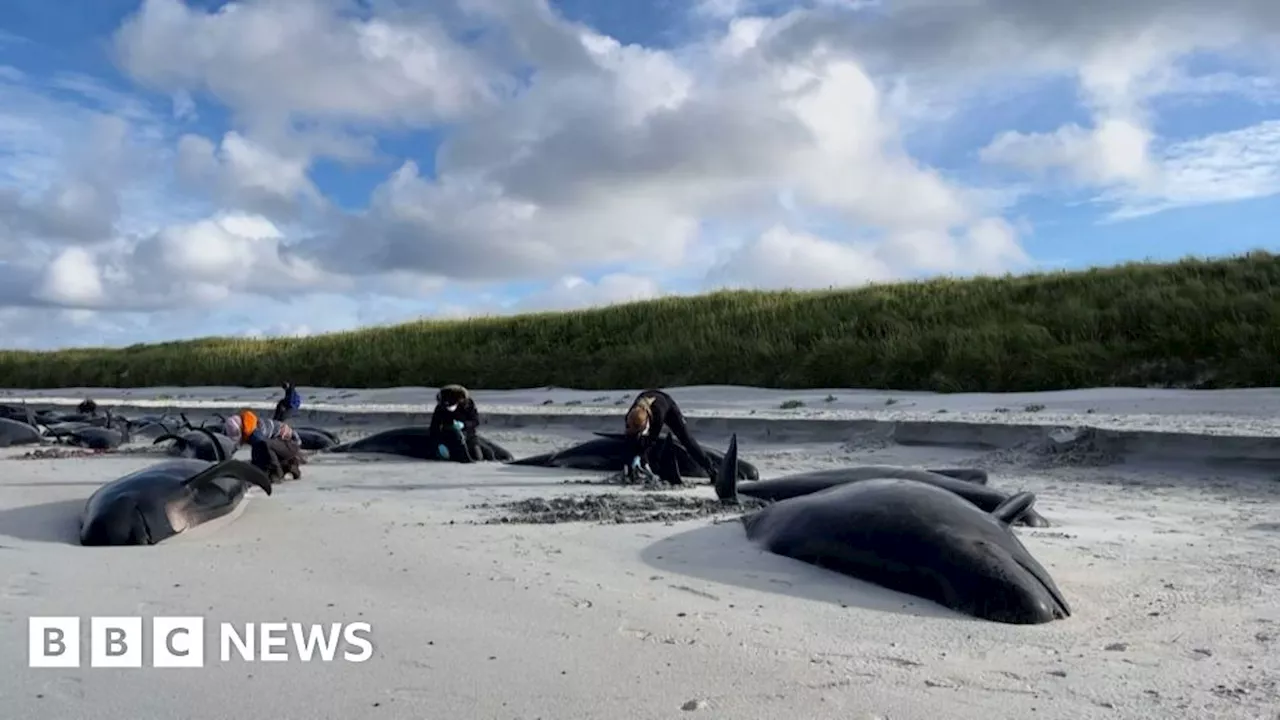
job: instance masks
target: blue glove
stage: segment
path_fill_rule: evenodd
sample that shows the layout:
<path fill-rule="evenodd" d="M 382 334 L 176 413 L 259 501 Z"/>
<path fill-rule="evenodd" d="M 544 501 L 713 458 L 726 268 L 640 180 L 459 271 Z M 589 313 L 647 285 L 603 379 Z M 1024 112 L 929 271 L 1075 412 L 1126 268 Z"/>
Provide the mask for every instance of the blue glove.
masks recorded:
<path fill-rule="evenodd" d="M 450 456 L 446 445 L 440 444 L 437 449 L 440 457 L 447 460 Z"/>
<path fill-rule="evenodd" d="M 639 469 L 641 465 L 641 460 L 640 456 L 635 456 L 631 463 L 631 468 Z"/>
<path fill-rule="evenodd" d="M 458 420 L 454 420 L 452 424 L 454 429 L 460 432 L 463 430 L 464 424 Z"/>

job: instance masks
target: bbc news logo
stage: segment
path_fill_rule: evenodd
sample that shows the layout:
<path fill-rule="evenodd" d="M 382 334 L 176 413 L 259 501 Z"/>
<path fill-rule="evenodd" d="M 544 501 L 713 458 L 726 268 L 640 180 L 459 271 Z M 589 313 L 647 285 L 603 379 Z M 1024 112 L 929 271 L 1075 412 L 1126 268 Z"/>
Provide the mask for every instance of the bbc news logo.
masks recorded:
<path fill-rule="evenodd" d="M 217 625 L 219 662 L 227 663 L 235 656 L 245 662 L 332 661 L 338 658 L 346 662 L 364 662 L 372 657 L 371 626 L 365 622 L 317 624 L 274 622 L 236 624 L 223 622 Z M 158 668 L 201 668 L 206 664 L 205 618 L 196 616 L 156 616 L 150 622 L 150 666 Z M 141 668 L 146 645 L 143 618 L 138 616 L 93 616 L 89 623 L 89 666 L 95 668 Z M 81 668 L 81 618 L 73 616 L 29 617 L 29 668 Z"/>

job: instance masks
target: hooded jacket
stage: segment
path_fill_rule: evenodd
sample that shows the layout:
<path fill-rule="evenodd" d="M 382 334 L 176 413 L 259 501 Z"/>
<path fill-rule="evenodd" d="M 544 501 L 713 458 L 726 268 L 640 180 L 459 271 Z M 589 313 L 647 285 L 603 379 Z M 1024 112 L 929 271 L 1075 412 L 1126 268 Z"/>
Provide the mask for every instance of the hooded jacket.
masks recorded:
<path fill-rule="evenodd" d="M 437 403 L 433 412 L 429 431 L 434 435 L 454 431 L 453 422 L 460 421 L 463 425 L 462 430 L 463 436 L 469 439 L 475 439 L 479 423 L 478 410 L 467 389 L 460 385 L 453 384 L 443 386 L 437 394 Z"/>

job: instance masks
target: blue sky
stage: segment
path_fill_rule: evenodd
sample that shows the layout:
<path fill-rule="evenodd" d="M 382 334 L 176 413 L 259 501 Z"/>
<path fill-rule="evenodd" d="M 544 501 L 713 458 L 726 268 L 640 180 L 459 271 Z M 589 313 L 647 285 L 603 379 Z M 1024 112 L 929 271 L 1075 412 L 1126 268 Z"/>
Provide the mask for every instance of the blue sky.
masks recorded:
<path fill-rule="evenodd" d="M 576 308 L 726 287 L 815 288 L 929 276 L 1016 272 L 1273 249 L 1280 185 L 1280 94 L 1274 48 L 1280 16 L 1253 3 L 1135 0 L 1116 10 L 1099 0 L 1070 4 L 1016 0 L 873 2 L 849 0 L 639 0 L 620 4 L 574 0 L 244 0 L 234 3 L 169 0 L 9 0 L 0 7 L 0 328 L 10 348 L 116 345 L 207 335 L 299 335 L 414 319 Z"/>

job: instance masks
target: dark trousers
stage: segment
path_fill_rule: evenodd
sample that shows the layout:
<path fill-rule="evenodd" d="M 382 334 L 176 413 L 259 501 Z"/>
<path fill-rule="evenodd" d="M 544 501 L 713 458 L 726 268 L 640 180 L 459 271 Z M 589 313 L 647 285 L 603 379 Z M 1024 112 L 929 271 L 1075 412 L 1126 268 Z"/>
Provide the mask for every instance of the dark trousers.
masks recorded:
<path fill-rule="evenodd" d="M 281 479 L 286 473 L 293 474 L 295 478 L 300 477 L 300 463 L 301 459 L 300 446 L 288 441 L 276 438 L 254 443 L 251 447 L 251 463 L 267 474 L 273 481 Z"/>
<path fill-rule="evenodd" d="M 282 400 L 277 403 L 273 415 L 273 420 L 280 422 L 284 422 L 285 421 L 294 414 L 294 410 L 289 407 L 287 400 Z"/>
<path fill-rule="evenodd" d="M 431 439 L 433 448 L 439 445 L 444 445 L 448 451 L 450 461 L 465 463 L 477 462 L 483 460 L 483 454 L 479 446 L 478 438 L 474 435 L 464 435 L 458 432 L 446 431 L 437 434 Z"/>

